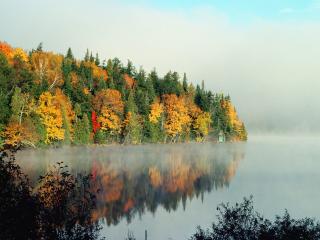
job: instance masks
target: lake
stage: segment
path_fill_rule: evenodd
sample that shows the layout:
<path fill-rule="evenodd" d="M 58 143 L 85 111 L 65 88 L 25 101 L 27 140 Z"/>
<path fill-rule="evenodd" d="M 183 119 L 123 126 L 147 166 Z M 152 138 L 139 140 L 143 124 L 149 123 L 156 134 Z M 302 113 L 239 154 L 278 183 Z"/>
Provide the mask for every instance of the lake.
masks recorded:
<path fill-rule="evenodd" d="M 320 216 L 320 193 L 319 189 L 320 179 L 320 145 L 319 138 L 311 137 L 256 136 L 249 139 L 248 143 L 196 144 L 118 146 L 65 147 L 57 149 L 27 150 L 18 153 L 17 158 L 24 171 L 28 174 L 33 184 L 37 183 L 38 176 L 46 172 L 54 162 L 61 161 L 67 164 L 72 174 L 85 173 L 92 173 L 94 190 L 99 190 L 97 197 L 97 208 L 91 213 L 94 219 L 101 221 L 103 228 L 101 232 L 108 239 L 125 239 L 129 230 L 139 240 L 144 238 L 146 229 L 148 234 L 148 239 L 156 240 L 171 239 L 187 239 L 195 232 L 197 224 L 207 228 L 215 219 L 217 205 L 222 202 L 239 203 L 243 198 L 252 195 L 255 208 L 266 217 L 273 219 L 276 214 L 282 214 L 286 208 L 293 217 L 315 217 Z"/>

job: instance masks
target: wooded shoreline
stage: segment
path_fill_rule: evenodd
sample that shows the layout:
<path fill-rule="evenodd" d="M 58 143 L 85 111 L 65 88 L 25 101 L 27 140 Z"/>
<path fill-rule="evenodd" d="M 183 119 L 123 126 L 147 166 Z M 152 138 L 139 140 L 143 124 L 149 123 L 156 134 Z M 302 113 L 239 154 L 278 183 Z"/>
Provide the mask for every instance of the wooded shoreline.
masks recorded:
<path fill-rule="evenodd" d="M 154 68 L 149 74 L 141 67 L 137 70 L 130 60 L 125 66 L 118 58 L 100 61 L 98 54 L 94 56 L 88 49 L 83 60 L 75 59 L 70 47 L 65 55 L 44 51 L 41 43 L 37 48 L 27 52 L 20 48 L 15 48 L 4 42 L 0 42 L 0 146 L 23 146 L 42 147 L 48 145 L 63 145 L 110 144 L 172 143 L 193 141 L 200 142 L 215 140 L 220 142 L 231 141 L 244 141 L 248 138 L 245 126 L 238 116 L 230 96 L 205 90 L 204 82 L 200 85 L 195 86 L 188 82 L 186 74 L 181 78 L 177 72 L 170 71 L 161 78 Z"/>

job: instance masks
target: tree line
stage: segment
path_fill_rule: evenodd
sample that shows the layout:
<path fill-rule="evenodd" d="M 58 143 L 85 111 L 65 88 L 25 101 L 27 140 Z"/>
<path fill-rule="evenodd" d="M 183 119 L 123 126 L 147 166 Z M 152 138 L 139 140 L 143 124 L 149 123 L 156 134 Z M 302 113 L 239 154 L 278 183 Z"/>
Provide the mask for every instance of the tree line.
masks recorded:
<path fill-rule="evenodd" d="M 137 69 L 130 60 L 125 65 L 117 58 L 101 62 L 97 53 L 95 56 L 87 50 L 83 60 L 79 60 L 75 58 L 70 47 L 65 55 L 44 51 L 41 44 L 36 48 L 27 53 L 22 48 L 15 48 L 4 42 L 0 42 L 0 146 L 42 146 L 50 144 L 61 144 L 120 143 L 137 144 L 146 142 L 157 143 L 216 140 L 219 133 L 223 134 L 227 140 L 242 141 L 247 139 L 246 129 L 243 123 L 239 118 L 229 96 L 205 90 L 204 84 L 195 86 L 188 82 L 185 73 L 181 79 L 178 73 L 170 71 L 162 77 L 158 75 L 155 69 L 148 73 L 141 67 Z"/>

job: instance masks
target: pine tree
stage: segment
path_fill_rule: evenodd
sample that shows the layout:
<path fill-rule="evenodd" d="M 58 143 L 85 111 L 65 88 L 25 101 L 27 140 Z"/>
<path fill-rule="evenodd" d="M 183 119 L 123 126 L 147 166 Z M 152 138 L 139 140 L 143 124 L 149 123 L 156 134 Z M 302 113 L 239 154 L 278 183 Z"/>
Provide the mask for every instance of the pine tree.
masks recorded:
<path fill-rule="evenodd" d="M 61 111 L 62 113 L 63 121 L 64 137 L 64 144 L 69 145 L 71 144 L 72 137 L 71 136 L 70 127 L 69 123 L 67 119 L 65 108 L 63 107 Z"/>
<path fill-rule="evenodd" d="M 99 91 L 107 88 L 107 85 L 105 81 L 106 80 L 100 79 L 98 83 L 97 90 Z"/>
<path fill-rule="evenodd" d="M 133 91 L 132 90 L 129 94 L 128 100 L 126 104 L 126 117 L 124 121 L 124 128 L 123 132 L 124 138 L 124 142 L 127 143 L 137 144 L 141 142 L 141 138 L 142 130 L 139 120 L 139 117 L 137 113 L 137 107 L 134 101 Z"/>
<path fill-rule="evenodd" d="M 73 60 L 74 58 L 71 48 L 69 47 L 67 51 L 66 58 Z"/>
<path fill-rule="evenodd" d="M 77 144 L 86 144 L 90 143 L 90 129 L 89 120 L 87 114 L 84 114 L 82 119 L 78 119 L 75 124 L 74 129 L 74 143 Z"/>
<path fill-rule="evenodd" d="M 183 80 L 183 90 L 186 94 L 188 91 L 188 85 L 187 80 L 186 73 L 184 73 Z"/>
<path fill-rule="evenodd" d="M 95 57 L 94 59 L 93 55 L 91 51 L 89 61 L 93 63 L 94 61 L 95 63 Z"/>
<path fill-rule="evenodd" d="M 44 43 L 40 42 L 37 47 L 36 50 L 38 52 L 42 52 L 43 50 L 43 44 Z"/>
<path fill-rule="evenodd" d="M 95 65 L 98 66 L 100 65 L 100 60 L 97 52 L 96 54 L 95 61 Z"/>
<path fill-rule="evenodd" d="M 88 62 L 90 58 L 89 51 L 87 48 L 86 53 L 84 59 L 84 61 Z"/>

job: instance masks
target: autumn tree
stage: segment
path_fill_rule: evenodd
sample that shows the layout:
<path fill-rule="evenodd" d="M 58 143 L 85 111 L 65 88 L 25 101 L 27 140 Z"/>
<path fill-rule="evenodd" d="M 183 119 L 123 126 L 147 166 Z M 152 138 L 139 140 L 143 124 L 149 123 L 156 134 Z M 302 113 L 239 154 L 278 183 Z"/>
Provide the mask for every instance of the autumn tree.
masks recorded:
<path fill-rule="evenodd" d="M 21 48 L 15 48 L 13 51 L 13 59 L 15 58 L 19 58 L 20 60 L 24 62 L 28 62 L 29 60 L 28 56 L 25 51 Z"/>
<path fill-rule="evenodd" d="M 34 103 L 33 98 L 32 100 L 28 93 L 22 93 L 20 88 L 16 87 L 14 91 L 14 93 L 11 100 L 11 109 L 12 113 L 11 117 L 11 121 L 18 123 L 21 125 L 24 116 L 28 116 L 34 109 Z"/>
<path fill-rule="evenodd" d="M 133 89 L 135 84 L 135 80 L 129 75 L 128 74 L 124 74 L 124 79 L 126 86 L 127 89 Z"/>
<path fill-rule="evenodd" d="M 39 138 L 35 129 L 35 126 L 32 120 L 29 116 L 34 110 L 34 104 L 33 100 L 29 96 L 28 94 L 21 93 L 21 88 L 15 88 L 14 93 L 11 100 L 11 108 L 12 114 L 9 122 L 4 131 L 2 135 L 5 139 L 5 144 L 11 146 L 27 145 L 31 146 L 35 146 Z"/>
<path fill-rule="evenodd" d="M 4 42 L 1 42 L 0 40 L 0 52 L 4 54 L 4 55 L 7 59 L 9 61 L 13 58 L 14 54 L 14 50 L 8 43 Z"/>
<path fill-rule="evenodd" d="M 38 103 L 38 105 L 36 111 L 37 113 L 40 117 L 42 122 L 45 127 L 46 133 L 46 137 L 45 142 L 46 144 L 50 144 L 51 142 L 56 141 L 63 140 L 65 135 L 65 131 L 63 128 L 63 116 L 61 110 L 58 105 L 54 95 L 53 95 L 49 92 L 44 92 L 40 97 Z"/>
<path fill-rule="evenodd" d="M 159 102 L 159 100 L 158 98 L 150 107 L 151 109 L 149 115 L 149 120 L 150 122 L 155 124 L 159 122 L 160 120 L 162 121 L 164 109 L 163 104 Z"/>
<path fill-rule="evenodd" d="M 115 111 L 114 111 L 109 107 L 106 106 L 102 108 L 99 116 L 97 119 L 97 120 L 101 127 L 101 130 L 105 131 L 108 134 L 112 137 L 117 136 L 121 131 L 121 118 L 117 115 Z"/>
<path fill-rule="evenodd" d="M 230 97 L 226 97 L 220 101 L 221 105 L 221 107 L 227 119 L 226 132 L 229 136 L 228 137 L 232 140 L 237 140 L 235 141 L 242 140 L 246 140 L 247 138 L 247 133 L 245 127 L 243 123 L 239 118 L 236 111 L 235 107 L 233 106 L 231 102 Z"/>
<path fill-rule="evenodd" d="M 75 113 L 74 113 L 72 104 L 69 98 L 65 95 L 61 89 L 57 88 L 55 92 L 54 101 L 54 103 L 59 110 L 61 111 L 63 120 L 64 135 L 64 139 L 65 143 L 70 144 L 72 140 L 73 128 L 72 128 L 74 121 L 75 117 Z"/>
<path fill-rule="evenodd" d="M 37 51 L 32 53 L 31 58 L 31 64 L 32 68 L 36 75 L 36 83 L 39 84 L 43 84 L 47 82 L 49 90 L 55 87 L 57 87 L 62 86 L 64 82 L 63 77 L 62 70 L 61 65 L 62 67 L 63 56 L 49 52 L 48 52 Z"/>
<path fill-rule="evenodd" d="M 178 97 L 174 94 L 167 94 L 163 96 L 163 99 L 166 118 L 165 122 L 164 127 L 166 133 L 171 139 L 171 141 L 176 141 L 179 136 L 180 135 L 181 135 L 190 122 L 190 118 L 188 114 L 188 109 L 183 98 L 182 97 Z"/>
<path fill-rule="evenodd" d="M 35 147 L 36 143 L 39 141 L 39 137 L 36 131 L 34 123 L 29 119 L 20 124 L 19 123 L 13 121 L 8 124 L 2 134 L 5 140 L 4 143 L 9 146 L 14 147 L 22 145 L 30 146 Z"/>
<path fill-rule="evenodd" d="M 209 132 L 211 122 L 211 117 L 210 113 L 206 112 L 201 112 L 196 118 L 193 123 L 193 128 L 196 134 L 196 141 L 204 141 Z"/>
<path fill-rule="evenodd" d="M 98 113 L 101 112 L 104 107 L 108 107 L 109 109 L 113 111 L 120 116 L 122 116 L 124 108 L 124 103 L 123 103 L 121 94 L 118 90 L 112 89 L 105 89 L 107 90 L 102 90 L 96 93 L 95 97 L 93 99 L 93 107 Z"/>
<path fill-rule="evenodd" d="M 240 119 L 229 97 L 222 94 L 214 94 L 210 91 L 205 90 L 204 82 L 195 88 L 192 84 L 188 83 L 186 73 L 181 80 L 177 72 L 171 71 L 163 76 L 159 76 L 155 69 L 148 73 L 141 67 L 137 69 L 130 60 L 125 66 L 117 57 L 106 61 L 100 61 L 98 54 L 94 55 L 88 49 L 83 60 L 77 60 L 69 47 L 65 56 L 58 54 L 43 51 L 41 42 L 36 50 L 26 53 L 23 49 L 13 47 L 4 42 L 0 42 L 0 128 L 2 132 L 0 139 L 0 144 L 5 142 L 3 133 L 7 131 L 7 137 L 11 136 L 11 143 L 22 143 L 23 138 L 27 138 L 26 126 L 38 135 L 38 140 L 30 142 L 40 145 L 58 142 L 82 144 L 90 142 L 102 143 L 113 141 L 129 143 L 152 142 L 170 142 L 195 140 L 204 141 L 209 133 L 213 136 L 223 131 L 229 140 L 247 140 L 247 134 L 244 123 Z"/>

